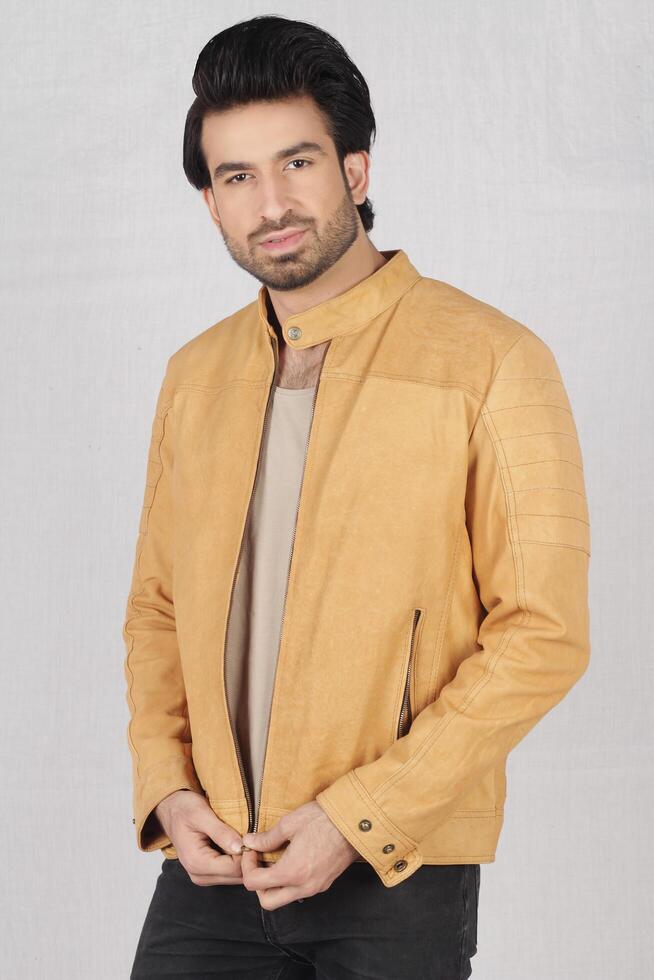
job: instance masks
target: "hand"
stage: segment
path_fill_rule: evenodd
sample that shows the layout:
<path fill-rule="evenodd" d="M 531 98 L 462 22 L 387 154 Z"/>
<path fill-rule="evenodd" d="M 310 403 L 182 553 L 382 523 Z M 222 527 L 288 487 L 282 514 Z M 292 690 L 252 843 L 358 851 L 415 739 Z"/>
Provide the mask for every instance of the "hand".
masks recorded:
<path fill-rule="evenodd" d="M 154 812 L 162 827 L 174 845 L 180 861 L 194 883 L 207 886 L 217 884 L 243 884 L 241 869 L 241 857 L 242 839 L 236 830 L 218 818 L 203 795 L 189 790 L 178 790 L 169 795 L 157 805 Z M 212 842 L 218 845 L 222 852 L 212 847 Z"/>
<path fill-rule="evenodd" d="M 266 832 L 243 834 L 244 849 L 241 858 L 241 869 L 243 884 L 249 890 L 255 890 L 264 909 L 272 910 L 296 900 L 327 890 L 333 881 L 358 857 L 359 853 L 332 822 L 318 802 L 314 800 L 282 816 L 278 822 Z M 288 840 L 288 845 L 279 859 L 269 866 L 258 866 L 258 852 L 278 850 Z"/>

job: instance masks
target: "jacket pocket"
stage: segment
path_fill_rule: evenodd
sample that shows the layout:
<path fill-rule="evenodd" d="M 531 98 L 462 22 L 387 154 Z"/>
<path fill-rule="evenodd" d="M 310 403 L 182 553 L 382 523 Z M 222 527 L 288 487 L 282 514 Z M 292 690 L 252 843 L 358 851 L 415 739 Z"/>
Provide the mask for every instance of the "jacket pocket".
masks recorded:
<path fill-rule="evenodd" d="M 412 610 L 412 618 L 408 640 L 408 650 L 403 661 L 404 689 L 396 730 L 396 738 L 401 738 L 408 732 L 413 720 L 413 706 L 412 691 L 415 687 L 414 680 L 416 651 L 418 646 L 419 635 L 424 617 L 424 609 L 417 607 Z"/>

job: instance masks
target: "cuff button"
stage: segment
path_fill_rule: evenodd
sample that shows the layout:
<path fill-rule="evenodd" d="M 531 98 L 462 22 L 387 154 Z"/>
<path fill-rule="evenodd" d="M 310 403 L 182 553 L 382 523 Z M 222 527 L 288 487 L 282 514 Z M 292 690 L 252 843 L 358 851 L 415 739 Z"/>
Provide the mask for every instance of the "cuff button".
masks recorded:
<path fill-rule="evenodd" d="M 361 831 L 369 831 L 372 826 L 371 821 L 367 819 L 363 819 L 359 822 L 358 826 Z"/>
<path fill-rule="evenodd" d="M 389 843 L 383 846 L 383 853 L 390 853 L 395 849 L 395 845 L 391 843 Z"/>
<path fill-rule="evenodd" d="M 394 864 L 394 870 L 398 871 L 403 871 L 407 866 L 407 860 L 401 859 Z"/>

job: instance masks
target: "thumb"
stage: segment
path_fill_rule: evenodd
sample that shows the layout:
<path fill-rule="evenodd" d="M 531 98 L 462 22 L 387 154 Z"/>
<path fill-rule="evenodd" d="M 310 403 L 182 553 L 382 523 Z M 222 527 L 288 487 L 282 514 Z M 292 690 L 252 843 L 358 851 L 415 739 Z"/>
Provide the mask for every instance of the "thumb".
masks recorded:
<path fill-rule="evenodd" d="M 240 834 L 233 828 L 218 818 L 211 808 L 207 807 L 197 819 L 196 824 L 198 829 L 202 831 L 224 850 L 228 853 L 242 853 L 242 839 Z"/>
<path fill-rule="evenodd" d="M 247 833 L 243 835 L 243 843 L 248 847 L 253 848 L 259 851 L 272 851 L 278 849 L 289 840 L 288 836 L 282 832 L 279 820 L 274 826 L 265 831 L 254 833 Z"/>

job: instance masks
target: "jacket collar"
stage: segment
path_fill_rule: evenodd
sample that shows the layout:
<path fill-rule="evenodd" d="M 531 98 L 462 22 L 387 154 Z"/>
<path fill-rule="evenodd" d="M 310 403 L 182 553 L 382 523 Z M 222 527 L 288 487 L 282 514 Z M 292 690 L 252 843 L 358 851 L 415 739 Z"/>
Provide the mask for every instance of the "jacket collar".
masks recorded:
<path fill-rule="evenodd" d="M 381 250 L 387 261 L 372 274 L 342 293 L 332 297 L 308 309 L 289 316 L 282 325 L 285 342 L 292 348 L 302 349 L 319 344 L 338 336 L 358 330 L 378 316 L 395 303 L 421 276 L 403 249 Z M 261 285 L 258 295 L 258 307 L 259 317 L 270 334 L 275 334 L 267 315 L 267 288 Z"/>

